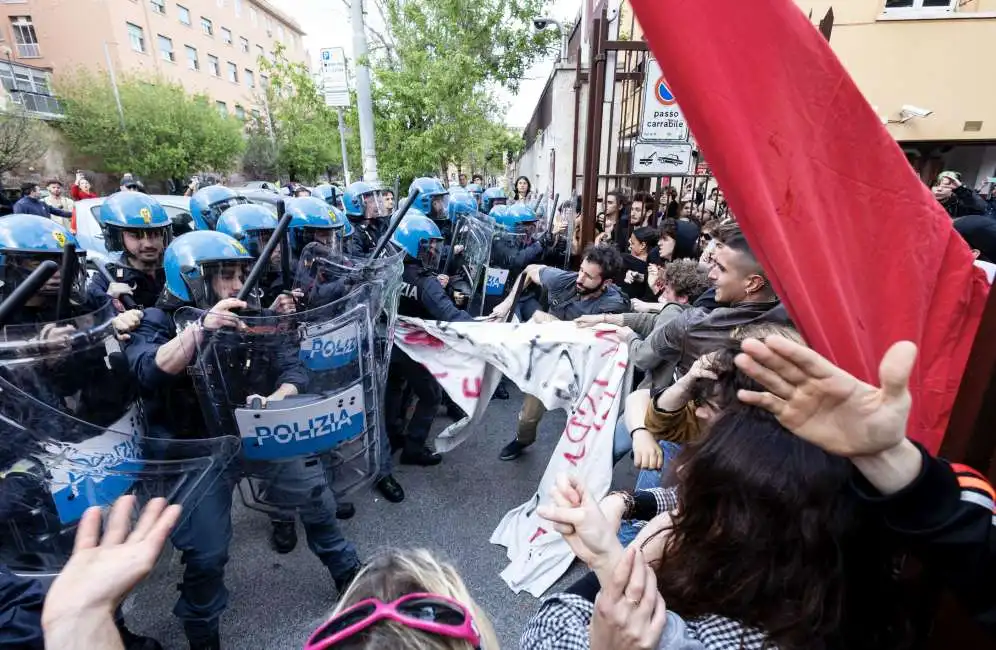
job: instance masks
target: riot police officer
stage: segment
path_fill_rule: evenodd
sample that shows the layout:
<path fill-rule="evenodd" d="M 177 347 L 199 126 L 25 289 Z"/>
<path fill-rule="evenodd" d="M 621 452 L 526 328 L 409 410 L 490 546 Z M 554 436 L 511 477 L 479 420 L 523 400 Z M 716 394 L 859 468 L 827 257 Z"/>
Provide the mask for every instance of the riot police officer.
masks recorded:
<path fill-rule="evenodd" d="M 472 195 L 477 202 L 477 206 L 478 210 L 486 213 L 490 212 L 484 210 L 482 204 L 484 188 L 480 184 L 472 182 L 465 187 L 466 191 Z"/>
<path fill-rule="evenodd" d="M 371 184 L 361 181 L 357 181 L 348 186 L 344 193 L 343 201 L 345 214 L 355 228 L 355 232 L 348 240 L 346 253 L 359 257 L 368 255 L 373 251 L 382 235 L 386 232 L 387 224 L 385 218 L 389 216 L 385 208 L 380 190 Z"/>
<path fill-rule="evenodd" d="M 448 207 L 450 199 L 449 193 L 438 179 L 427 177 L 414 179 L 409 188 L 409 199 L 415 194 L 416 190 L 421 191 L 412 207 L 417 209 L 434 221 L 442 234 L 444 241 L 449 242 L 452 232 Z"/>
<path fill-rule="evenodd" d="M 481 202 L 481 207 L 482 211 L 489 214 L 494 207 L 508 204 L 508 198 L 504 190 L 498 187 L 492 187 L 483 191 Z"/>
<path fill-rule="evenodd" d="M 330 184 L 324 183 L 316 186 L 311 192 L 311 196 L 318 198 L 324 201 L 330 206 L 340 210 L 342 209 L 342 193 L 339 188 Z"/>
<path fill-rule="evenodd" d="M 401 463 L 425 466 L 437 465 L 442 460 L 441 456 L 427 448 L 426 443 L 436 412 L 442 400 L 442 389 L 428 370 L 396 347 L 392 351 L 391 365 L 388 381 L 386 412 L 392 447 L 402 447 Z M 403 280 L 398 314 L 418 318 L 446 321 L 473 321 L 468 313 L 457 308 L 446 294 L 437 277 L 443 239 L 433 220 L 411 209 L 393 235 L 391 241 L 405 252 Z M 404 406 L 402 400 L 404 380 L 419 399 L 403 439 L 402 437 Z"/>
<path fill-rule="evenodd" d="M 98 219 L 104 239 L 105 249 L 115 257 L 106 265 L 118 287 L 111 288 L 111 292 L 116 298 L 123 294 L 130 294 L 140 308 L 153 307 L 161 294 L 165 279 L 162 264 L 163 253 L 172 236 L 170 218 L 159 202 L 148 195 L 138 192 L 120 192 L 112 195 L 101 205 Z M 103 274 L 97 273 L 91 279 L 88 290 L 92 300 L 99 302 L 108 292 L 110 283 Z"/>
<path fill-rule="evenodd" d="M 214 230 L 218 220 L 225 210 L 233 206 L 249 202 L 250 201 L 229 188 L 219 185 L 213 185 L 198 190 L 190 197 L 190 211 L 196 226 L 196 230 Z"/>
<path fill-rule="evenodd" d="M 147 310 L 141 326 L 133 334 L 125 353 L 143 394 L 150 426 L 160 438 L 200 439 L 219 428 L 219 422 L 207 422 L 199 404 L 188 368 L 204 338 L 220 335 L 219 329 L 238 330 L 241 325 L 236 312 L 250 308 L 250 304 L 237 299 L 253 259 L 248 250 L 235 239 L 218 232 L 194 232 L 179 238 L 168 247 L 164 259 L 166 285 L 160 308 Z M 227 605 L 228 595 L 223 579 L 232 534 L 231 513 L 233 487 L 238 479 L 238 468 L 219 470 L 216 480 L 203 480 L 198 486 L 200 497 L 173 534 L 172 542 L 182 553 L 184 571 L 174 612 L 181 620 L 191 648 L 219 648 L 219 618 Z M 329 570 L 340 594 L 361 566 L 354 547 L 344 539 L 326 502 L 322 501 L 300 512 L 311 547 Z M 296 350 L 265 350 L 240 362 L 247 367 L 254 363 L 267 372 L 265 385 L 248 387 L 246 393 L 274 390 L 264 399 L 271 402 L 293 396 L 306 387 L 307 375 L 297 358 Z M 174 312 L 183 305 L 206 309 L 198 324 L 177 331 Z M 258 298 L 251 297 L 252 308 L 258 309 Z"/>

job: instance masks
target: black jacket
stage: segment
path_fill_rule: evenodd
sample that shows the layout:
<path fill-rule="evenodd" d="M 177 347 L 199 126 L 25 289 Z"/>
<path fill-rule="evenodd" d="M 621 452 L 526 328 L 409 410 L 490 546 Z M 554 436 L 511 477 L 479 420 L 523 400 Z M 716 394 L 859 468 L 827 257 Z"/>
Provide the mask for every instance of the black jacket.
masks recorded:
<path fill-rule="evenodd" d="M 43 650 L 45 646 L 41 624 L 41 614 L 46 592 L 38 581 L 16 576 L 0 564 L 0 647 L 28 650 Z"/>
<path fill-rule="evenodd" d="M 133 289 L 132 297 L 141 309 L 154 307 L 162 292 L 165 282 L 165 272 L 161 269 L 151 276 L 146 273 L 121 264 L 108 264 L 108 269 L 114 277 L 114 281 L 130 285 Z M 98 304 L 107 298 L 108 281 L 101 273 L 95 273 L 87 285 L 87 298 L 89 303 Z"/>
<path fill-rule="evenodd" d="M 457 308 L 446 294 L 435 273 L 424 268 L 419 261 L 406 261 L 402 277 L 403 281 L 399 304 L 399 314 L 410 317 L 451 322 L 472 321 L 472 317 L 466 312 Z"/>
<path fill-rule="evenodd" d="M 946 201 L 941 204 L 953 219 L 967 215 L 986 214 L 988 206 L 985 200 L 975 191 L 963 185 L 954 189 L 952 195 Z"/>

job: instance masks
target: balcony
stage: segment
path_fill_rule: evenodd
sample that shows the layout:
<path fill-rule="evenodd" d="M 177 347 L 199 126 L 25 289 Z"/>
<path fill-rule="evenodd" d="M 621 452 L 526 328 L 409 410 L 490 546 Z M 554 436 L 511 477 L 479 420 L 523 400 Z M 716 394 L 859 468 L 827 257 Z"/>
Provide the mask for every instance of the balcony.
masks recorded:
<path fill-rule="evenodd" d="M 56 98 L 52 96 L 29 91 L 21 91 L 16 90 L 8 92 L 13 102 L 22 106 L 25 111 L 39 117 L 46 118 L 44 117 L 52 118 L 64 116 L 64 109 Z"/>

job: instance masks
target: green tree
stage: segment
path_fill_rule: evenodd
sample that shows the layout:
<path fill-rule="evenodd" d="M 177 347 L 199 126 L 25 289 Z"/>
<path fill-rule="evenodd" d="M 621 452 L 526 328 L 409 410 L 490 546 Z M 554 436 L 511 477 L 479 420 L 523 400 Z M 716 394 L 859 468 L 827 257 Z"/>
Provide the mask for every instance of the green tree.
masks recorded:
<path fill-rule="evenodd" d="M 10 172 L 39 160 L 44 154 L 48 147 L 48 135 L 42 123 L 38 120 L 30 117 L 17 105 L 12 105 L 7 111 L 0 111 L 0 174 Z"/>
<path fill-rule="evenodd" d="M 276 142 L 276 158 L 281 174 L 302 180 L 314 180 L 325 174 L 327 168 L 341 165 L 337 117 L 334 111 L 325 105 L 324 100 L 311 74 L 305 65 L 287 60 L 284 45 L 277 43 L 273 61 L 261 56 L 259 64 L 260 70 L 269 77 L 269 82 L 263 90 L 264 103 L 272 122 L 273 135 Z"/>
<path fill-rule="evenodd" d="M 542 13 L 545 0 L 378 0 L 377 6 L 386 23 L 386 34 L 375 33 L 375 40 L 380 46 L 372 49 L 371 63 L 374 82 L 373 92 L 379 172 L 385 179 L 399 175 L 405 181 L 424 174 L 444 173 L 451 162 L 468 169 L 482 169 L 486 163 L 490 170 L 500 170 L 507 151 L 515 146 L 501 121 L 501 110 L 494 93 L 500 87 L 514 92 L 527 67 L 556 40 L 554 34 L 532 30 L 531 18 Z"/>
<path fill-rule="evenodd" d="M 79 70 L 57 79 L 56 91 L 65 108 L 65 118 L 59 125 L 68 140 L 79 153 L 96 158 L 108 173 L 134 172 L 147 179 L 183 178 L 195 171 L 209 170 L 224 172 L 231 170 L 245 146 L 241 122 L 233 117 L 221 115 L 207 96 L 187 94 L 181 86 L 164 79 L 124 76 L 118 84 L 124 119 L 123 129 L 116 107 L 112 87 L 106 75 L 88 70 Z"/>

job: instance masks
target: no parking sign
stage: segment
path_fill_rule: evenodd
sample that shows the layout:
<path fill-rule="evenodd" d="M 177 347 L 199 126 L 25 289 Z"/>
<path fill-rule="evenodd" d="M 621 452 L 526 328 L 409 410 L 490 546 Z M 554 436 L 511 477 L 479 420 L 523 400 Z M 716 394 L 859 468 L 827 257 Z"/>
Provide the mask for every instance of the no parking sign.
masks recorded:
<path fill-rule="evenodd" d="M 665 142 L 688 141 L 689 129 L 684 117 L 656 59 L 650 58 L 647 62 L 644 84 L 644 104 L 639 139 L 644 142 Z"/>

